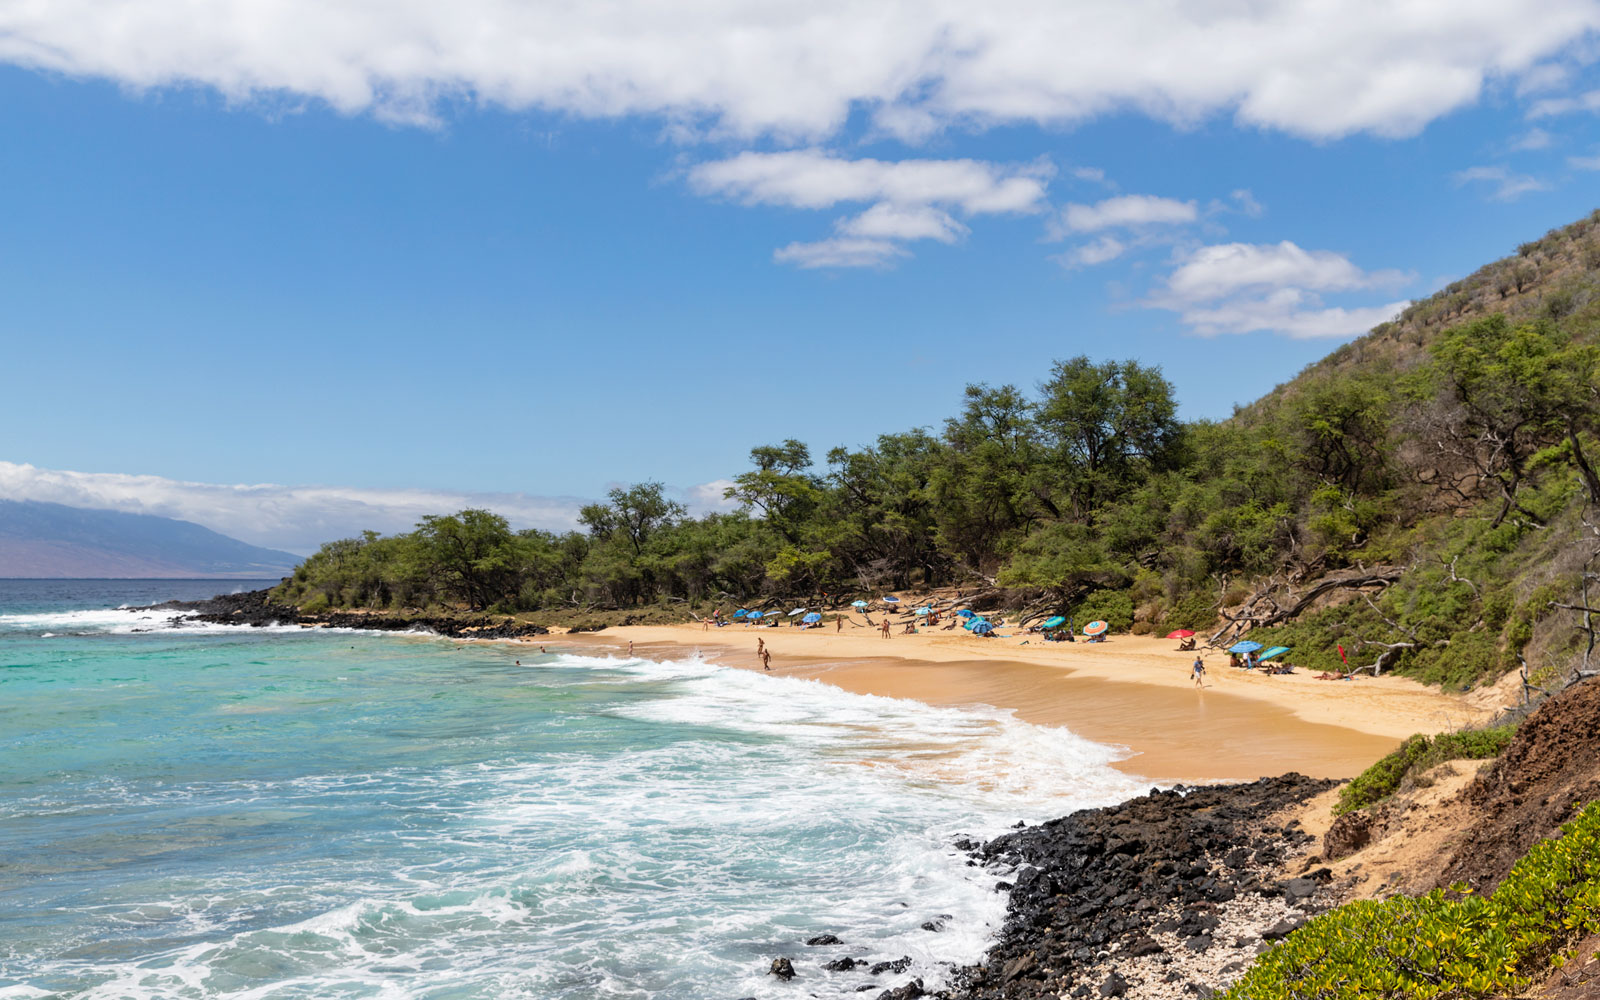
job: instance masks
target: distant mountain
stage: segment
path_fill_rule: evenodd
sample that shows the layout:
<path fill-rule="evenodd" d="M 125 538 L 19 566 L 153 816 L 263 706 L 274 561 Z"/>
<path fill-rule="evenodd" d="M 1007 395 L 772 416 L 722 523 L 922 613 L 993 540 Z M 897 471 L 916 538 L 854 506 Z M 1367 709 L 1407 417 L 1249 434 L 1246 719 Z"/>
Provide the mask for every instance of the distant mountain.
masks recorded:
<path fill-rule="evenodd" d="M 253 546 L 184 520 L 31 501 L 0 500 L 0 578 L 265 578 L 286 576 L 302 560 L 290 553 Z"/>

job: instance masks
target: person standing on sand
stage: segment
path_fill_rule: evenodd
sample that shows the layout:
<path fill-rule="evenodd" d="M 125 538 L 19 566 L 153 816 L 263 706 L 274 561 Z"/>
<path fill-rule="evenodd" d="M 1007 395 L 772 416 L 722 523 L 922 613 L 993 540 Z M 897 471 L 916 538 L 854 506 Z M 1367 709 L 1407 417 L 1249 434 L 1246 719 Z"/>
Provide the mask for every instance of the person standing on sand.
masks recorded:
<path fill-rule="evenodd" d="M 1192 674 L 1196 688 L 1202 688 L 1205 671 L 1205 667 L 1201 657 L 1198 654 L 1192 664 Z"/>
<path fill-rule="evenodd" d="M 843 616 L 836 616 L 836 632 L 842 632 Z"/>
<path fill-rule="evenodd" d="M 628 643 L 628 657 L 631 659 L 634 655 L 634 642 L 630 639 Z"/>
<path fill-rule="evenodd" d="M 765 670 L 770 671 L 770 663 L 771 655 L 770 650 L 763 649 L 760 654 L 763 664 Z"/>
<path fill-rule="evenodd" d="M 758 658 L 763 658 L 765 653 L 765 646 L 764 639 L 758 636 L 758 648 L 757 652 Z"/>

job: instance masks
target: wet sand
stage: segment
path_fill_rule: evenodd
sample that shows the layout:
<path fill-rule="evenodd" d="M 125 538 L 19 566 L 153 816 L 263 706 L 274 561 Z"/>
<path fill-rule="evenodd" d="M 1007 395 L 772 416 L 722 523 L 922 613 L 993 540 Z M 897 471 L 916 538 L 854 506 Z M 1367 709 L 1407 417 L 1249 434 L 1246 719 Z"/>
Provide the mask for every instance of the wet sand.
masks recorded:
<path fill-rule="evenodd" d="M 1195 654 L 1178 652 L 1172 640 L 1120 637 L 1103 644 L 1019 644 L 1021 637 L 987 640 L 960 634 L 897 635 L 885 640 L 860 628 L 850 631 L 727 628 L 706 632 L 695 626 L 613 628 L 596 635 L 549 636 L 543 645 L 617 652 L 633 641 L 638 655 L 664 659 L 696 652 L 728 666 L 760 669 L 754 654 L 758 633 L 773 650 L 773 673 L 817 679 L 855 693 L 913 699 L 940 706 L 988 705 L 1013 710 L 1028 723 L 1066 727 L 1090 740 L 1129 748 L 1121 770 L 1156 781 L 1247 780 L 1294 771 L 1317 777 L 1352 777 L 1413 732 L 1439 732 L 1483 719 L 1487 710 L 1399 677 L 1320 682 L 1305 674 L 1269 677 L 1228 668 L 1226 656 L 1208 654 L 1206 687 L 1195 690 L 1188 671 Z"/>

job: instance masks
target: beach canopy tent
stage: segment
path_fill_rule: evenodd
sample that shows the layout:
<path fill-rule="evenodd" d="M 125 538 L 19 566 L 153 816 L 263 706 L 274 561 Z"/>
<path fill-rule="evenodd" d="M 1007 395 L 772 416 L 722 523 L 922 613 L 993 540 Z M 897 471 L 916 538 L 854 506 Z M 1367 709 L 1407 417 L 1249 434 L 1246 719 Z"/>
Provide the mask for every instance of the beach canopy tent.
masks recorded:
<path fill-rule="evenodd" d="M 923 607 L 915 609 L 914 614 L 920 616 L 925 616 L 931 614 L 931 609 L 927 607 Z"/>
<path fill-rule="evenodd" d="M 976 612 L 970 609 L 962 609 L 956 612 L 956 614 L 961 617 L 970 619 L 976 616 Z"/>
<path fill-rule="evenodd" d="M 971 632 L 976 635 L 981 635 L 988 634 L 993 632 L 993 625 L 986 621 L 980 620 L 972 627 Z"/>
<path fill-rule="evenodd" d="M 1290 651 L 1289 647 L 1275 646 L 1266 650 L 1259 655 L 1258 660 L 1263 662 L 1271 660 L 1282 656 Z"/>
<path fill-rule="evenodd" d="M 881 598 L 881 600 L 886 603 L 895 604 L 900 603 L 900 598 L 893 595 L 886 595 Z"/>
<path fill-rule="evenodd" d="M 855 600 L 851 606 L 857 608 L 865 608 L 869 606 L 868 602 L 864 600 Z"/>
<path fill-rule="evenodd" d="M 803 623 L 807 623 L 820 622 L 822 617 L 821 613 L 812 612 L 807 614 L 801 619 Z"/>
<path fill-rule="evenodd" d="M 1108 622 L 1098 620 L 1087 623 L 1083 630 L 1084 634 L 1091 636 L 1098 635 L 1105 632 L 1109 627 Z"/>
<path fill-rule="evenodd" d="M 1241 654 L 1253 652 L 1263 648 L 1261 643 L 1247 640 L 1239 642 L 1228 648 L 1227 652 Z"/>
<path fill-rule="evenodd" d="M 1180 629 L 1167 634 L 1166 638 L 1171 639 L 1189 638 L 1197 634 L 1194 630 Z"/>
<path fill-rule="evenodd" d="M 1041 627 L 1045 629 L 1052 629 L 1060 627 L 1066 623 L 1066 618 L 1062 616 L 1054 616 L 1047 619 L 1043 622 Z"/>

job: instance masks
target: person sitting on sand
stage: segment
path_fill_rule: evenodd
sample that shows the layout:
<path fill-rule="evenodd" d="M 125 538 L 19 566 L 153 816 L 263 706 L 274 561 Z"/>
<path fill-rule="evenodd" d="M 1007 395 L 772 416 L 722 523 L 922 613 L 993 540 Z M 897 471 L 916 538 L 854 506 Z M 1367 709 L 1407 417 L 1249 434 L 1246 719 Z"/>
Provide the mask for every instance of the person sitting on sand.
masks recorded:
<path fill-rule="evenodd" d="M 908 621 L 905 625 L 902 631 L 902 634 L 910 634 L 915 635 L 917 633 L 914 621 Z"/>
<path fill-rule="evenodd" d="M 1196 643 L 1194 637 L 1187 637 L 1180 641 L 1179 651 L 1193 651 L 1196 647 Z"/>
<path fill-rule="evenodd" d="M 1233 668 L 1238 668 L 1241 666 L 1241 662 L 1239 654 L 1234 652 L 1229 652 L 1229 666 Z"/>

